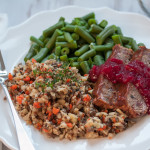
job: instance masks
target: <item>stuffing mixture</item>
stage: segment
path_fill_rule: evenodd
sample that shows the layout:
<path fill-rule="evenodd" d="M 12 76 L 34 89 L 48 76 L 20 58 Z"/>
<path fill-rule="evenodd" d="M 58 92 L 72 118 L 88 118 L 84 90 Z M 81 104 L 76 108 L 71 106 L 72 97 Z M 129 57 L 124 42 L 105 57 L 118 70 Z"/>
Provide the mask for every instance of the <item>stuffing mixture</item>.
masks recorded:
<path fill-rule="evenodd" d="M 60 140 L 65 138 L 71 140 L 79 138 L 90 138 L 105 137 L 112 138 L 116 134 L 126 129 L 129 125 L 127 117 L 120 109 L 113 111 L 107 110 L 103 110 L 93 105 L 92 90 L 93 92 L 93 83 L 88 82 L 88 75 L 81 76 L 78 72 L 78 69 L 74 67 L 69 67 L 68 64 L 62 63 L 55 60 L 49 60 L 44 63 L 39 63 L 32 61 L 28 60 L 25 65 L 20 64 L 14 68 L 13 75 L 9 73 L 8 79 L 5 84 L 7 85 L 10 94 L 15 107 L 19 114 L 27 123 L 32 125 L 41 132 L 53 138 L 58 137 Z"/>

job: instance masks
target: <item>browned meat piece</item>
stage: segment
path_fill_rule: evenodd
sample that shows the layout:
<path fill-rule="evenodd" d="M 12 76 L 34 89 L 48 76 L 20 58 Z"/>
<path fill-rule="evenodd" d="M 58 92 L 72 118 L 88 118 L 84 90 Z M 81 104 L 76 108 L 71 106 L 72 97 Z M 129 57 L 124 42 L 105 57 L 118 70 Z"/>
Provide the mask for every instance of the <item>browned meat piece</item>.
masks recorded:
<path fill-rule="evenodd" d="M 95 105 L 100 106 L 107 109 L 109 108 L 110 109 L 114 107 L 110 104 L 110 101 L 114 100 L 115 101 L 117 100 L 116 93 L 116 89 L 113 83 L 107 79 L 107 78 L 102 75 L 101 74 L 97 82 L 96 83 L 93 93 L 94 96 L 96 97 L 93 102 L 94 102 Z"/>
<path fill-rule="evenodd" d="M 119 45 L 115 45 L 113 48 L 113 51 L 110 57 L 108 58 L 114 58 L 122 60 L 125 64 L 128 64 L 130 61 L 132 57 L 134 52 L 132 51 L 134 50 L 123 47 Z"/>
<path fill-rule="evenodd" d="M 126 83 L 128 84 L 122 84 L 124 85 L 120 86 L 119 91 L 117 103 L 117 107 L 118 107 L 127 113 L 127 115 L 131 118 L 135 118 L 140 117 L 146 114 L 147 110 L 148 109 L 146 104 L 143 98 L 136 87 L 131 83 Z"/>
<path fill-rule="evenodd" d="M 150 66 L 150 49 L 146 49 L 146 47 L 142 46 L 141 45 L 140 50 L 136 51 L 134 55 L 133 56 L 131 61 L 134 60 L 139 60 L 143 62 L 144 64 L 148 65 L 149 68 Z"/>
<path fill-rule="evenodd" d="M 121 107 L 121 109 L 127 112 L 129 116 L 129 117 L 134 118 L 140 117 L 146 114 L 148 108 L 147 107 L 143 97 L 141 95 L 136 87 L 130 83 L 126 84 L 122 84 L 119 89 L 119 92 L 120 96 L 118 96 L 118 100 L 117 102 L 119 107 Z M 136 51 L 133 56 L 131 60 L 131 61 L 135 60 L 139 60 L 143 62 L 145 64 L 149 66 L 150 66 L 150 50 L 145 48 L 146 47 L 140 47 L 140 50 Z"/>
<path fill-rule="evenodd" d="M 118 85 L 115 85 L 105 77 L 102 75 L 101 75 L 98 80 L 93 91 L 93 96 L 94 94 L 95 98 L 93 102 L 95 105 L 106 108 L 113 108 L 113 107 L 115 104 L 117 100 L 117 93 L 116 86 Z M 129 63 L 130 59 L 132 58 L 133 52 L 131 49 L 128 49 L 123 47 L 119 45 L 115 45 L 113 48 L 113 51 L 110 57 L 108 58 L 112 58 L 121 59 L 125 64 Z"/>

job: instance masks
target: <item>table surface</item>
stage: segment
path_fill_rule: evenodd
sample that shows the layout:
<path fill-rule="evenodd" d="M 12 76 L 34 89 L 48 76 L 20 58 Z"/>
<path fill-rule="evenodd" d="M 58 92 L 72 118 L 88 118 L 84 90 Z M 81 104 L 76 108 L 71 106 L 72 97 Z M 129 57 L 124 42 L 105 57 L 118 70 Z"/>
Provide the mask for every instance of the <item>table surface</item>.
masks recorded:
<path fill-rule="evenodd" d="M 33 15 L 41 11 L 46 10 L 51 10 L 66 6 L 73 5 L 79 6 L 82 7 L 94 8 L 107 7 L 120 11 L 135 12 L 141 14 L 146 15 L 141 8 L 139 4 L 138 0 L 12 0 L 0 0 L 0 13 L 6 13 L 8 16 L 8 27 L 11 27 L 17 25 L 21 23 Z M 8 150 L 8 148 L 4 145 L 2 145 L 2 149 L 0 144 L 0 146 L 0 150 Z M 148 6 L 150 7 L 150 2 L 149 0 L 145 0 Z"/>

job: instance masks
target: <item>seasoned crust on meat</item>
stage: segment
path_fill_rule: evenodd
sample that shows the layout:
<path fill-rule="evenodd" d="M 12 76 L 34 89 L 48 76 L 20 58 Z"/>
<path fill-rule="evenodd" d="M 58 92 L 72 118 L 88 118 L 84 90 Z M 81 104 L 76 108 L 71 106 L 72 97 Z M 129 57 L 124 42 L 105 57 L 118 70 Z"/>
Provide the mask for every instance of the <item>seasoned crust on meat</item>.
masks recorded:
<path fill-rule="evenodd" d="M 136 87 L 131 83 L 126 83 L 128 84 L 122 84 L 119 89 L 118 96 L 117 107 L 118 107 L 124 111 L 128 114 L 130 118 L 136 118 L 140 116 L 142 116 L 146 114 L 148 108 L 147 107 L 145 102 L 143 98 Z"/>
<path fill-rule="evenodd" d="M 117 91 L 116 87 L 119 85 L 115 85 L 103 75 L 100 75 L 96 84 L 93 91 L 93 95 L 95 96 L 94 103 L 96 105 L 100 107 L 111 108 L 113 108 L 116 103 L 117 99 L 117 94 L 116 96 Z M 133 53 L 132 49 L 125 48 L 121 46 L 118 44 L 113 47 L 113 50 L 111 56 L 110 55 L 109 59 L 113 58 L 120 59 L 126 64 L 129 63 L 129 62 L 132 57 Z"/>

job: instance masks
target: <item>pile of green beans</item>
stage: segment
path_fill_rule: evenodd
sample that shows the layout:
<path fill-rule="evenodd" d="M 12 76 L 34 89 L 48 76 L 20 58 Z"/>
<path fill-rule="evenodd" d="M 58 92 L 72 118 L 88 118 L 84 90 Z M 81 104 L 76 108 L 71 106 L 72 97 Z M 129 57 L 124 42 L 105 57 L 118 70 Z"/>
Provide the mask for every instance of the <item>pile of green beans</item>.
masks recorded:
<path fill-rule="evenodd" d="M 99 22 L 95 18 L 94 11 L 82 17 L 74 18 L 71 23 L 66 22 L 64 17 L 60 17 L 57 23 L 44 30 L 42 34 L 39 38 L 32 36 L 30 38 L 31 46 L 27 54 L 24 59 L 25 62 L 33 58 L 38 62 L 44 62 L 49 59 L 55 59 L 58 61 L 64 61 L 70 63 L 71 67 L 76 67 L 79 69 L 80 73 L 87 74 L 91 68 L 95 65 L 101 65 L 108 59 L 112 52 L 112 48 L 115 44 L 119 44 L 125 47 L 133 49 L 135 51 L 139 49 L 139 46 L 143 46 L 143 43 L 137 43 L 133 38 L 124 36 L 122 32 L 120 27 L 113 25 L 108 26 L 108 21 L 105 19 Z"/>

